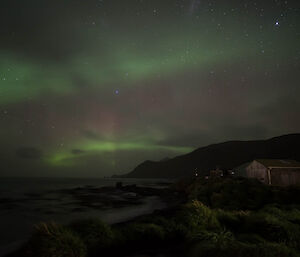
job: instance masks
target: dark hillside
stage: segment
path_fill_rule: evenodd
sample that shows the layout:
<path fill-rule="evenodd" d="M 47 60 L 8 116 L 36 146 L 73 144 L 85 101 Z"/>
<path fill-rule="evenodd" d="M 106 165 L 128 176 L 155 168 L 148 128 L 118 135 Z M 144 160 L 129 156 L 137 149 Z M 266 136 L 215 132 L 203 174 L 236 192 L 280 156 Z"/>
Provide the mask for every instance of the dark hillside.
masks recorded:
<path fill-rule="evenodd" d="M 137 166 L 134 170 L 126 175 L 126 177 L 147 178 L 176 178 L 193 175 L 194 169 L 197 167 L 199 171 L 202 175 L 206 173 L 217 166 L 226 169 L 231 169 L 257 158 L 289 159 L 300 160 L 300 134 L 290 134 L 265 140 L 249 141 L 232 141 L 211 145 L 197 149 L 191 153 L 160 162 L 146 161 Z"/>

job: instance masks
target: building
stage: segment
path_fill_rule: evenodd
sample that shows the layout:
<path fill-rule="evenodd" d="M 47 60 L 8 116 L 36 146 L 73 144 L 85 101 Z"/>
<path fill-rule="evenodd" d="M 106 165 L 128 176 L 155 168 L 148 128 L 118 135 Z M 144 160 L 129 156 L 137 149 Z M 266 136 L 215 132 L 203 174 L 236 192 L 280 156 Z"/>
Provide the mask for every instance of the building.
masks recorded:
<path fill-rule="evenodd" d="M 292 160 L 267 159 L 256 159 L 246 166 L 245 171 L 246 169 L 246 176 L 259 179 L 262 182 L 271 185 L 281 186 L 285 186 L 297 184 L 300 184 L 300 163 L 296 161 Z"/>
<path fill-rule="evenodd" d="M 218 168 L 214 169 L 216 170 L 211 170 L 210 173 L 210 177 L 223 177 L 223 170 L 222 170 Z"/>

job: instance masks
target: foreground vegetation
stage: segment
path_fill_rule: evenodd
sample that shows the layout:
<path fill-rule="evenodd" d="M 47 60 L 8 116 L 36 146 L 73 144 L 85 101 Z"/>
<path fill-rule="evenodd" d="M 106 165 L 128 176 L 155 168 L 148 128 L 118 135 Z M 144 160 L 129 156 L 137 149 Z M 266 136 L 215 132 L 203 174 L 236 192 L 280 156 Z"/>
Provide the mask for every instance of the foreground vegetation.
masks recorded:
<path fill-rule="evenodd" d="M 54 224 L 41 224 L 37 226 L 36 231 L 29 242 L 13 256 L 34 257 L 64 257 L 107 256 L 133 256 L 137 254 L 146 254 L 150 256 L 160 253 L 164 256 L 172 256 L 205 257 L 209 256 L 220 257 L 251 257 L 286 257 L 300 256 L 300 187 L 283 188 L 266 186 L 255 180 L 236 178 L 223 179 L 207 180 L 201 179 L 181 182 L 173 185 L 172 189 L 177 194 L 185 194 L 187 201 L 180 206 L 138 218 L 130 222 L 109 226 L 96 219 L 79 221 L 66 226 Z"/>

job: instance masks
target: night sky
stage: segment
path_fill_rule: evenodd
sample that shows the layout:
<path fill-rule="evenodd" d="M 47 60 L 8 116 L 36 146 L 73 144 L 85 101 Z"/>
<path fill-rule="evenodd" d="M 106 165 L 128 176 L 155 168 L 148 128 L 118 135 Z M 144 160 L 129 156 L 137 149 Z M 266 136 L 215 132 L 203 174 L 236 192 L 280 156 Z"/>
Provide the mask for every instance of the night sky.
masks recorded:
<path fill-rule="evenodd" d="M 243 140 L 262 139 L 300 131 L 300 7 L 300 0 L 288 1 L 271 0 L 265 1 L 233 0 L 224 1 L 200 0 L 10 0 L 0 0 L 0 159 L 2 176 L 96 176 L 100 177 L 128 172 L 145 159 L 158 160 L 186 153 L 200 146 L 235 139 Z"/>

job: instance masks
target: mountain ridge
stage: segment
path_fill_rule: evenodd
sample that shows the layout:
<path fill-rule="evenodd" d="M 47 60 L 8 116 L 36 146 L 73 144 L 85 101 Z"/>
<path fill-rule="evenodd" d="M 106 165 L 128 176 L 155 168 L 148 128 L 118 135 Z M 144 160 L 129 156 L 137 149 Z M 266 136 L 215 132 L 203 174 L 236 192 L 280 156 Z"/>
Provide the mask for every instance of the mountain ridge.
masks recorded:
<path fill-rule="evenodd" d="M 218 167 L 226 169 L 231 169 L 257 158 L 284 159 L 292 159 L 300 161 L 300 133 L 295 133 L 275 137 L 264 140 L 249 140 L 245 141 L 239 140 L 234 140 L 213 144 L 198 148 L 189 153 L 175 157 L 165 161 L 152 161 L 148 160 L 143 162 L 130 172 L 121 177 L 134 178 L 178 178 L 188 176 L 192 176 L 194 173 L 194 169 L 197 168 L 200 175 L 205 175 L 212 169 Z"/>

